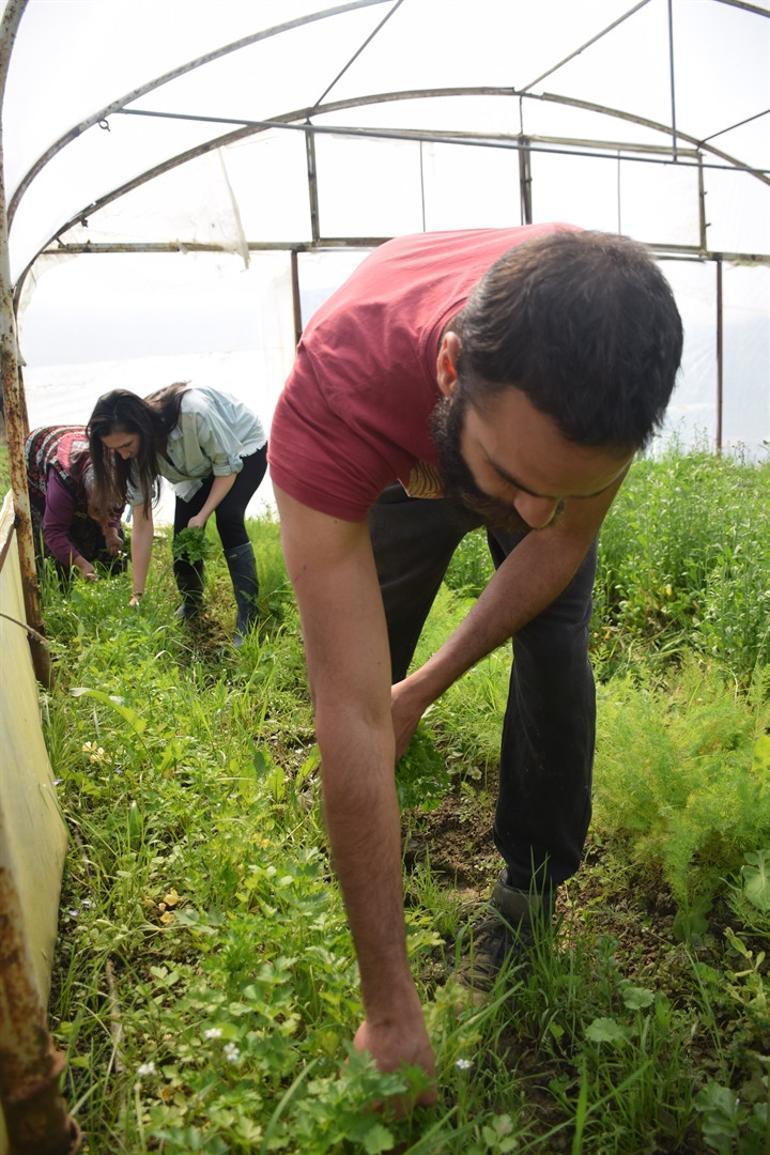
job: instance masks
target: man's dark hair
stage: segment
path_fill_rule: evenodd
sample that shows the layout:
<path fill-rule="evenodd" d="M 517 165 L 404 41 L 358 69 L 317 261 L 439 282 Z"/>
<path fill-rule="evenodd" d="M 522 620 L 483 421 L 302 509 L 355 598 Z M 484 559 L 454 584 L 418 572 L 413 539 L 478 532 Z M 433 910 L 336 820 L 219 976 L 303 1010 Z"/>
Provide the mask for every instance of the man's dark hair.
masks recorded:
<path fill-rule="evenodd" d="M 132 471 L 144 496 L 144 513 L 149 514 L 151 503 L 157 501 L 160 494 L 158 456 L 165 451 L 168 435 L 178 422 L 182 396 L 189 385 L 179 382 L 157 391 L 144 399 L 129 390 L 117 389 L 100 396 L 88 422 L 89 447 L 94 470 L 97 501 L 105 506 L 125 503 L 129 477 Z M 102 438 L 115 433 L 139 434 L 139 446 L 136 458 L 128 462 L 103 445 Z"/>
<path fill-rule="evenodd" d="M 507 251 L 482 278 L 453 327 L 463 342 L 457 365 L 460 387 L 471 404 L 483 407 L 484 399 L 511 385 L 520 389 L 536 408 L 553 419 L 565 438 L 579 444 L 631 450 L 643 447 L 660 425 L 671 394 L 682 353 L 682 324 L 671 288 L 645 247 L 623 236 L 565 230 L 543 236 Z"/>

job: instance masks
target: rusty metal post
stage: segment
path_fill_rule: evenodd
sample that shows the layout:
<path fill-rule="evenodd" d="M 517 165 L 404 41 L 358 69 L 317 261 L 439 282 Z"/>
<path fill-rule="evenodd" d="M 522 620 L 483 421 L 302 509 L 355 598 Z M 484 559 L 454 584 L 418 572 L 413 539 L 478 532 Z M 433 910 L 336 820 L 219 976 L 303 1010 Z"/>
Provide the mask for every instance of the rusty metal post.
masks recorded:
<path fill-rule="evenodd" d="M 63 1056 L 54 1049 L 47 1027 L 39 993 L 31 978 L 33 970 L 22 934 L 23 917 L 8 863 L 0 855 L 0 1040 L 0 1096 L 11 1152 L 15 1155 L 75 1155 L 81 1144 L 81 1134 L 76 1122 L 69 1116 L 59 1088 L 60 1077 L 64 1066 Z M 7 844 L 7 839 L 1 839 L 0 850 Z"/>
<path fill-rule="evenodd" d="M 20 373 L 9 256 L 2 131 L 0 124 L 0 355 L 6 436 L 8 445 L 10 472 L 17 522 L 17 536 L 27 622 L 39 635 L 44 633 L 39 586 L 37 578 L 24 455 L 24 444 L 28 430 L 26 407 Z M 16 34 L 27 0 L 9 0 L 0 27 L 0 118 L 11 53 Z M 35 675 L 47 687 L 51 682 L 51 669 L 47 648 L 30 635 L 30 645 Z"/>

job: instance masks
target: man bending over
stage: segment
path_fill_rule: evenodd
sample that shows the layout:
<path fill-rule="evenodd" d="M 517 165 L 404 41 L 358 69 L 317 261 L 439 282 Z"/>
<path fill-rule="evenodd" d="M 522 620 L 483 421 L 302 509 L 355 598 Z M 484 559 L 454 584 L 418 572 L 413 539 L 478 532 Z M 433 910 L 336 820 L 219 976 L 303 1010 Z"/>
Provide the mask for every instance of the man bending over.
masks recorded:
<path fill-rule="evenodd" d="M 577 870 L 589 822 L 596 697 L 587 652 L 597 532 L 635 454 L 659 426 L 673 387 L 682 349 L 681 322 L 670 288 L 645 248 L 625 238 L 550 225 L 499 230 L 431 233 L 391 240 L 372 253 L 309 322 L 274 417 L 269 454 L 289 574 L 299 603 L 320 750 L 326 823 L 357 955 L 366 1017 L 354 1040 L 386 1072 L 408 1062 L 434 1074 L 434 1060 L 405 949 L 399 819 L 393 769 L 427 707 L 476 662 L 510 638 L 515 651 L 502 742 L 494 838 L 505 864 L 490 900 L 494 916 L 476 942 L 476 972 L 489 982 L 521 929 L 552 906 L 554 888 Z M 467 531 L 485 525 L 496 572 L 464 621 L 423 667 L 407 673 L 417 639 L 455 547 Z"/>

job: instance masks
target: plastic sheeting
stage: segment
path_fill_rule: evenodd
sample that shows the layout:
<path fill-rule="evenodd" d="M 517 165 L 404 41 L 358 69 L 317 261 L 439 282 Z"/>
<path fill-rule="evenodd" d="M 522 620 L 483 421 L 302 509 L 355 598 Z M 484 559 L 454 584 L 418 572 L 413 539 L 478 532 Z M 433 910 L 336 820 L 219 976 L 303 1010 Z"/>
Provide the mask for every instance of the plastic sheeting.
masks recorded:
<path fill-rule="evenodd" d="M 45 1022 L 58 917 L 58 903 L 67 834 L 57 804 L 55 786 L 41 729 L 37 690 L 24 623 L 25 611 L 16 541 L 12 498 L 8 493 L 0 509 L 0 649 L 3 655 L 0 683 L 0 748 L 4 754 L 0 783 L 0 945 L 2 964 L 0 971 L 0 1048 L 1 1066 L 0 1097 L 9 1110 L 7 1129 L 17 1136 L 44 1135 L 47 1125 L 60 1123 L 64 1114 L 57 1086 L 62 1064 L 48 1037 Z M 10 1146 L 0 1105 L 0 1152 L 4 1155 Z M 65 1135 L 60 1147 L 46 1145 L 45 1150 L 64 1150 L 70 1143 Z"/>
<path fill-rule="evenodd" d="M 10 192 L 54 139 L 111 104 L 120 104 L 51 158 L 16 205 L 10 238 L 14 277 L 46 246 L 27 285 L 21 349 L 30 366 L 77 358 L 41 336 L 53 313 L 41 274 L 77 248 L 168 246 L 177 251 L 137 267 L 137 257 L 86 256 L 92 291 L 68 264 L 58 268 L 59 314 L 82 330 L 80 361 L 154 354 L 159 316 L 169 317 L 166 352 L 194 353 L 206 333 L 211 353 L 245 346 L 226 343 L 233 325 L 221 314 L 254 306 L 249 347 L 255 350 L 267 327 L 256 317 L 273 292 L 291 293 L 291 285 L 254 251 L 268 245 L 298 251 L 299 291 L 304 317 L 350 267 L 336 258 L 341 245 L 360 251 L 387 236 L 411 231 L 492 226 L 558 219 L 629 235 L 696 263 L 665 261 L 688 324 L 687 354 L 670 424 L 713 440 L 716 426 L 716 266 L 702 255 L 727 254 L 724 269 L 724 442 L 747 440 L 755 454 L 768 434 L 767 375 L 770 292 L 766 268 L 740 268 L 742 260 L 770 255 L 769 115 L 770 0 L 748 5 L 722 0 L 537 0 L 376 0 L 324 9 L 313 3 L 181 0 L 29 0 L 14 47 L 4 110 L 6 181 Z M 127 101 L 120 99 L 169 71 L 244 36 L 253 42 Z M 292 343 L 291 333 L 267 370 L 265 399 L 276 393 Z M 209 308 L 219 315 L 217 325 L 173 324 L 181 300 L 193 317 Z M 98 355 L 86 336 L 92 322 L 114 343 Z M 203 246 L 231 255 L 194 263 L 190 251 Z M 191 286 L 204 266 L 212 281 L 193 298 Z M 147 322 L 147 299 L 158 302 L 155 323 Z"/>

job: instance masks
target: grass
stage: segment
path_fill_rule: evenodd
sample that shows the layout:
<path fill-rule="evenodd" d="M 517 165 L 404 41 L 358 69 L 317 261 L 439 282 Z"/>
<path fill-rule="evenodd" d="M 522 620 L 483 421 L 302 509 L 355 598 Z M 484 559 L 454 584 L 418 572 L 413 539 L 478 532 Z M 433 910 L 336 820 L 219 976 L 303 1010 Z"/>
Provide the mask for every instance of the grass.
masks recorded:
<path fill-rule="evenodd" d="M 238 652 L 229 647 L 234 607 L 219 549 L 207 565 L 206 615 L 193 632 L 175 623 L 169 545 L 159 547 L 141 611 L 129 610 L 127 577 L 45 588 L 46 620 L 59 678 L 43 702 L 45 732 L 70 838 L 50 1019 L 69 1061 L 64 1090 L 86 1133 L 88 1154 L 290 1152 L 534 1153 L 767 1155 L 770 992 L 765 956 L 770 928 L 770 725 L 764 602 L 770 581 L 766 470 L 694 455 L 638 464 L 603 533 L 593 644 L 601 685 L 594 824 L 583 870 L 562 889 L 556 927 L 540 935 L 528 966 L 503 975 L 483 1007 L 461 997 L 450 980 L 457 938 L 498 869 L 488 830 L 509 661 L 504 649 L 490 656 L 434 706 L 399 771 L 409 949 L 437 1053 L 441 1103 L 398 1122 L 365 1106 L 405 1086 L 410 1073 L 383 1076 L 348 1051 L 361 1011 L 347 923 L 326 852 L 318 795 L 318 768 L 297 618 L 272 521 L 251 524 L 260 571 L 262 626 Z M 482 538 L 474 534 L 458 552 L 421 643 L 427 653 L 460 617 L 486 572 Z"/>

